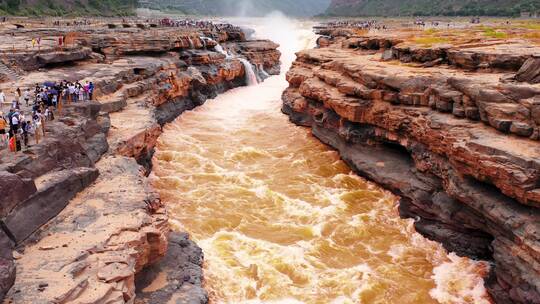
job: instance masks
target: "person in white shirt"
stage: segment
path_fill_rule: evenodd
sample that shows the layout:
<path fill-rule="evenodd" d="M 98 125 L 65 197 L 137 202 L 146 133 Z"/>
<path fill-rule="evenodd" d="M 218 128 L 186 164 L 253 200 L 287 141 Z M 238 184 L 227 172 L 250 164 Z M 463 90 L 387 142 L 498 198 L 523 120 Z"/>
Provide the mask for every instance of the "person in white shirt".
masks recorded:
<path fill-rule="evenodd" d="M 26 91 L 24 91 L 22 96 L 25 102 L 26 106 L 29 106 L 29 101 L 31 97 L 31 94 L 29 89 L 28 88 L 24 90 Z"/>
<path fill-rule="evenodd" d="M 1 90 L 0 91 L 0 106 L 5 103 L 6 103 L 6 97 L 5 93 Z"/>

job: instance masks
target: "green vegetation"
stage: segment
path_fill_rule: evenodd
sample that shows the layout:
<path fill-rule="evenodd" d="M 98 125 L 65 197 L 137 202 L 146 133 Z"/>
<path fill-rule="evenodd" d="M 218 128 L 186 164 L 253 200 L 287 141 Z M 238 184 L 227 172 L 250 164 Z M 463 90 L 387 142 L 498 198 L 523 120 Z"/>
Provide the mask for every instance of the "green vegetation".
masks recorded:
<path fill-rule="evenodd" d="M 496 29 L 490 28 L 485 28 L 484 31 L 484 36 L 491 38 L 504 39 L 508 37 L 508 34 L 504 32 L 495 30 Z"/>
<path fill-rule="evenodd" d="M 436 16 L 440 15 L 449 16 L 518 16 L 523 12 L 540 13 L 540 1 L 536 0 L 334 0 L 326 13 L 331 16 Z"/>
<path fill-rule="evenodd" d="M 265 15 L 273 11 L 277 10 L 292 16 L 311 16 L 319 14 L 325 11 L 330 4 L 330 0 L 183 0 L 139 0 L 140 7 L 162 10 L 172 11 L 189 15 L 210 15 L 233 16 L 258 16 Z"/>
<path fill-rule="evenodd" d="M 134 15 L 137 4 L 137 0 L 49 0 L 0 0 L 0 15 L 33 16 L 122 16 Z"/>

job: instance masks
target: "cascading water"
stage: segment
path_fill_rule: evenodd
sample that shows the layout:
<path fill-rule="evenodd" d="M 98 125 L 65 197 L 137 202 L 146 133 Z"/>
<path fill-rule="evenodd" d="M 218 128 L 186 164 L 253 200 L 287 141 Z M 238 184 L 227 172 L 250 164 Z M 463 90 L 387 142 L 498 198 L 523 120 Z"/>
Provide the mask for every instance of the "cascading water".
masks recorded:
<path fill-rule="evenodd" d="M 153 184 L 166 204 L 175 229 L 187 230 L 204 251 L 206 287 L 214 303 L 397 303 L 401 304 L 426 303 L 488 303 L 481 276 L 487 269 L 487 265 L 449 254 L 439 245 L 424 238 L 414 231 L 413 221 L 400 219 L 396 205 L 396 197 L 353 174 L 337 154 L 314 138 L 306 129 L 292 125 L 280 111 L 281 103 L 280 96 L 287 83 L 284 72 L 256 86 L 234 89 L 192 111 L 185 113 L 174 122 L 166 126 L 157 146 L 154 162 Z M 284 70 L 292 63 L 295 51 L 314 46 L 315 37 L 311 31 L 311 25 L 280 19 L 271 21 L 257 20 L 250 26 L 257 29 L 257 34 L 280 43 Z"/>
<path fill-rule="evenodd" d="M 246 59 L 239 57 L 235 58 L 237 59 L 244 65 L 246 76 L 246 82 L 248 86 L 254 85 L 258 84 L 258 78 L 253 68 L 253 65 Z"/>
<path fill-rule="evenodd" d="M 230 56 L 228 52 L 226 52 L 220 44 L 217 44 L 214 48 L 216 51 L 226 56 L 226 58 L 230 58 Z"/>
<path fill-rule="evenodd" d="M 255 85 L 259 83 L 259 80 L 256 73 L 253 68 L 253 66 L 249 61 L 244 58 L 236 56 L 232 56 L 226 51 L 223 48 L 220 44 L 217 44 L 214 48 L 216 51 L 220 53 L 225 55 L 227 59 L 234 58 L 239 60 L 243 65 L 245 70 L 246 76 L 245 75 L 246 83 L 248 86 Z"/>
<path fill-rule="evenodd" d="M 264 70 L 264 66 L 262 64 L 258 66 L 258 69 L 261 73 L 262 74 L 264 79 L 268 78 L 269 77 L 271 76 Z"/>

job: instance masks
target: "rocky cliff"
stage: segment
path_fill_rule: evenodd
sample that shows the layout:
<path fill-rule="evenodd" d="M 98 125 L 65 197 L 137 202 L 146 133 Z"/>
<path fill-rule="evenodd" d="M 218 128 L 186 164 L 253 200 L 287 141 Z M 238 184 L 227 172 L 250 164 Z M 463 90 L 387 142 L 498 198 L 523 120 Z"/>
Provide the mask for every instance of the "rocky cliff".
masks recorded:
<path fill-rule="evenodd" d="M 540 107 L 540 85 L 533 75 L 537 75 L 540 49 L 526 41 L 490 40 L 483 39 L 473 45 L 465 43 L 441 46 L 419 44 L 399 30 L 383 33 L 375 31 L 371 34 L 349 28 L 323 27 L 317 31 L 329 35 L 319 39 L 319 48 L 298 53 L 297 59 L 287 76 L 290 85 L 283 95 L 283 110 L 294 123 L 309 127 L 317 138 L 338 150 L 345 161 L 359 174 L 390 190 L 401 197 L 399 210 L 402 216 L 414 218 L 417 231 L 461 255 L 493 262 L 492 270 L 485 283 L 495 303 L 540 303 L 540 161 L 540 122 L 538 118 Z"/>
<path fill-rule="evenodd" d="M 46 124 L 46 137 L 23 154 L 0 151 L 0 244 L 0 298 L 7 294 L 4 303 L 135 303 L 137 275 L 166 256 L 203 255 L 184 235 L 175 235 L 168 241 L 169 228 L 167 214 L 159 198 L 147 181 L 153 149 L 164 124 L 173 120 L 184 111 L 192 109 L 225 90 L 246 84 L 246 67 L 238 58 L 250 59 L 261 80 L 268 73 L 279 73 L 279 52 L 276 44 L 265 40 L 247 41 L 240 28 L 229 26 L 225 29 L 199 28 L 136 27 L 130 28 L 106 26 L 87 29 L 76 36 L 71 49 L 87 50 L 83 56 L 67 56 L 53 47 L 38 51 L 53 64 L 36 65 L 33 57 L 36 50 L 28 50 L 22 42 L 14 54 L 21 60 L 6 60 L 5 65 L 19 72 L 19 79 L 0 84 L 6 93 L 16 87 L 30 87 L 46 81 L 92 81 L 96 86 L 95 101 L 64 105 L 57 113 L 57 119 Z M 205 300 L 201 277 L 177 267 L 166 280 L 170 288 L 168 294 L 158 294 L 164 302 L 180 295 Z M 2 33 L 20 42 L 39 33 L 46 40 L 73 29 L 34 28 L 14 33 Z M 226 56 L 215 49 L 220 42 L 233 56 Z M 153 292 L 141 289 L 140 298 L 154 297 Z M 158 268 L 173 267 L 167 258 Z M 189 253 L 176 248 L 185 248 L 184 244 L 191 244 Z M 194 279 L 176 280 L 181 273 L 183 279 L 191 274 Z M 191 258 L 200 268 L 202 261 Z M 169 243 L 174 251 L 168 253 Z"/>

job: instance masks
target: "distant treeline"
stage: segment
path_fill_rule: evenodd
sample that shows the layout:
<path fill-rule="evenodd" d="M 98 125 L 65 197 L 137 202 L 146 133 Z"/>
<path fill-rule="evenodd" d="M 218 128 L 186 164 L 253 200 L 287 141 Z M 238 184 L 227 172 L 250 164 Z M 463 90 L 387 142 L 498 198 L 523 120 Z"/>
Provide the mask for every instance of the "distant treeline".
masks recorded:
<path fill-rule="evenodd" d="M 31 16 L 125 16 L 134 15 L 138 4 L 138 0 L 0 0 L 0 15 Z"/>
<path fill-rule="evenodd" d="M 522 12 L 536 13 L 540 14 L 540 0 L 333 0 L 330 8 L 326 11 L 326 15 L 333 16 L 502 16 L 515 17 L 520 16 Z"/>

